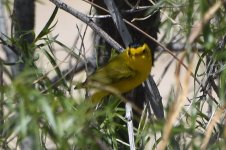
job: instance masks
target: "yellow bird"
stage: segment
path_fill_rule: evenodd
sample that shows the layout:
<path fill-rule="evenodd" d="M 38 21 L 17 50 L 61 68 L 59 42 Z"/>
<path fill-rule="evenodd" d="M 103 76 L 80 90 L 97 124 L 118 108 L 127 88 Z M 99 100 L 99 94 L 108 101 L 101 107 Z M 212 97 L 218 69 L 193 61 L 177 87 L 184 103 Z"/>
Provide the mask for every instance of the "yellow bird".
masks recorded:
<path fill-rule="evenodd" d="M 94 92 L 91 97 L 92 102 L 96 103 L 100 101 L 106 96 L 112 94 L 108 91 L 103 89 L 105 86 L 110 87 L 114 89 L 120 93 L 124 93 L 129 91 L 133 89 L 139 85 L 146 80 L 151 70 L 152 66 L 152 57 L 151 55 L 152 51 L 147 44 L 142 44 L 144 45 L 132 45 L 125 49 L 125 51 L 113 58 L 104 66 L 98 69 L 95 73 L 88 77 L 84 84 L 85 84 L 86 87 L 95 87 L 96 82 L 97 83 L 103 88 L 99 89 L 95 89 L 98 90 Z"/>

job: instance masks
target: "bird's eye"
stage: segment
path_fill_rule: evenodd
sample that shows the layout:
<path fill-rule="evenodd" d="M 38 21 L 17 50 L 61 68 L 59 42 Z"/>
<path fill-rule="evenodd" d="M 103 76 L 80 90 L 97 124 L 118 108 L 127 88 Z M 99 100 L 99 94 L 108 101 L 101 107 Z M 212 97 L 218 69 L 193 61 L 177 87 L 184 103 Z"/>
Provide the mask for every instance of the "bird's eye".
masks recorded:
<path fill-rule="evenodd" d="M 131 56 L 131 53 L 129 49 L 127 53 L 128 53 L 128 56 Z"/>
<path fill-rule="evenodd" d="M 146 54 L 146 49 L 145 49 L 142 51 L 144 55 L 145 52 Z"/>

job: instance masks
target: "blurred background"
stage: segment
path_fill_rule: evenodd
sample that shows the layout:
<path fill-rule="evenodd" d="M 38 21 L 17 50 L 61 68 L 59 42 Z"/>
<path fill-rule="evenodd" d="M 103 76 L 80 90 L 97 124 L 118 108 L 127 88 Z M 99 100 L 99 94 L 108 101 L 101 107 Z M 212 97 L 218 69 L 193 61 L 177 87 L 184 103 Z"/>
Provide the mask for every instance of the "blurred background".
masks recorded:
<path fill-rule="evenodd" d="M 93 31 L 87 24 L 62 9 L 56 10 L 56 5 L 50 1 L 38 0 L 0 0 L 0 94 L 0 149 L 120 149 L 131 149 L 128 139 L 128 133 L 126 125 L 125 112 L 118 97 L 111 96 L 94 111 L 90 111 L 95 106 L 85 100 L 86 89 L 74 89 L 77 84 L 83 82 L 86 78 L 97 66 L 105 64 L 116 51 Z M 157 43 L 142 34 L 138 34 L 136 29 L 129 28 L 134 39 L 147 42 L 154 52 L 154 64 L 151 73 L 162 98 L 157 103 L 156 108 L 145 104 L 141 113 L 135 114 L 134 120 L 135 144 L 137 149 L 224 149 L 226 136 L 225 127 L 225 90 L 226 84 L 225 58 L 226 26 L 225 11 L 226 5 L 225 1 L 211 0 L 196 0 L 192 1 L 180 0 L 115 0 L 116 4 L 124 18 L 137 25 L 149 35 L 157 39 Z M 109 18 L 107 13 L 93 5 L 92 2 L 99 6 L 104 7 L 103 1 L 97 0 L 92 1 L 80 0 L 65 0 L 64 3 L 90 18 L 118 42 L 123 45 L 121 40 L 113 23 Z M 153 109 L 163 113 L 163 117 L 158 117 Z M 21 11 L 28 8 L 27 12 Z M 97 18 L 105 17 L 105 20 Z M 142 22 L 136 24 L 137 20 Z"/>

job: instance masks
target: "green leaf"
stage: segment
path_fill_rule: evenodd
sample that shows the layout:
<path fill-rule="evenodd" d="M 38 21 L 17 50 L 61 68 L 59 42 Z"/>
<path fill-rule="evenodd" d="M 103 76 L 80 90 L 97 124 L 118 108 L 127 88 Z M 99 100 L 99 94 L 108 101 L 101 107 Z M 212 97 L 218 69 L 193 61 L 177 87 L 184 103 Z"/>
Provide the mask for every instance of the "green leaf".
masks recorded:
<path fill-rule="evenodd" d="M 55 7 L 55 8 L 52 14 L 47 23 L 40 33 L 38 35 L 34 41 L 35 42 L 36 42 L 42 37 L 50 32 L 52 28 L 56 25 L 57 21 L 51 28 L 50 26 L 54 19 L 57 13 L 58 9 L 58 7 Z"/>
<path fill-rule="evenodd" d="M 55 60 L 56 60 L 47 50 L 43 49 L 42 49 L 44 53 L 47 57 L 54 68 L 54 69 L 59 77 L 61 78 L 59 79 L 62 79 L 63 84 L 68 90 L 68 85 L 67 84 L 64 76 L 63 76 L 61 71 Z"/>

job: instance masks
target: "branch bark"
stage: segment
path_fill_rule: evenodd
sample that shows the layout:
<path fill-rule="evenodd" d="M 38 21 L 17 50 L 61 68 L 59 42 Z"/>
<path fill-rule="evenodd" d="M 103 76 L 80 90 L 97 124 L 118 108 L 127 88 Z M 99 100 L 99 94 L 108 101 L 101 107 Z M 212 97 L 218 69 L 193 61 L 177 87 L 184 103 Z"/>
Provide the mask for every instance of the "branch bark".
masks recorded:
<path fill-rule="evenodd" d="M 87 25 L 95 31 L 93 32 L 95 32 L 100 36 L 106 40 L 110 45 L 112 45 L 113 48 L 121 52 L 123 49 L 123 47 L 116 42 L 105 32 L 94 23 L 93 20 L 86 15 L 76 10 L 70 6 L 63 2 L 59 0 L 48 0 L 51 2 L 55 4 L 56 6 L 72 15 L 77 18 L 84 22 L 84 23 L 89 24 Z"/>

